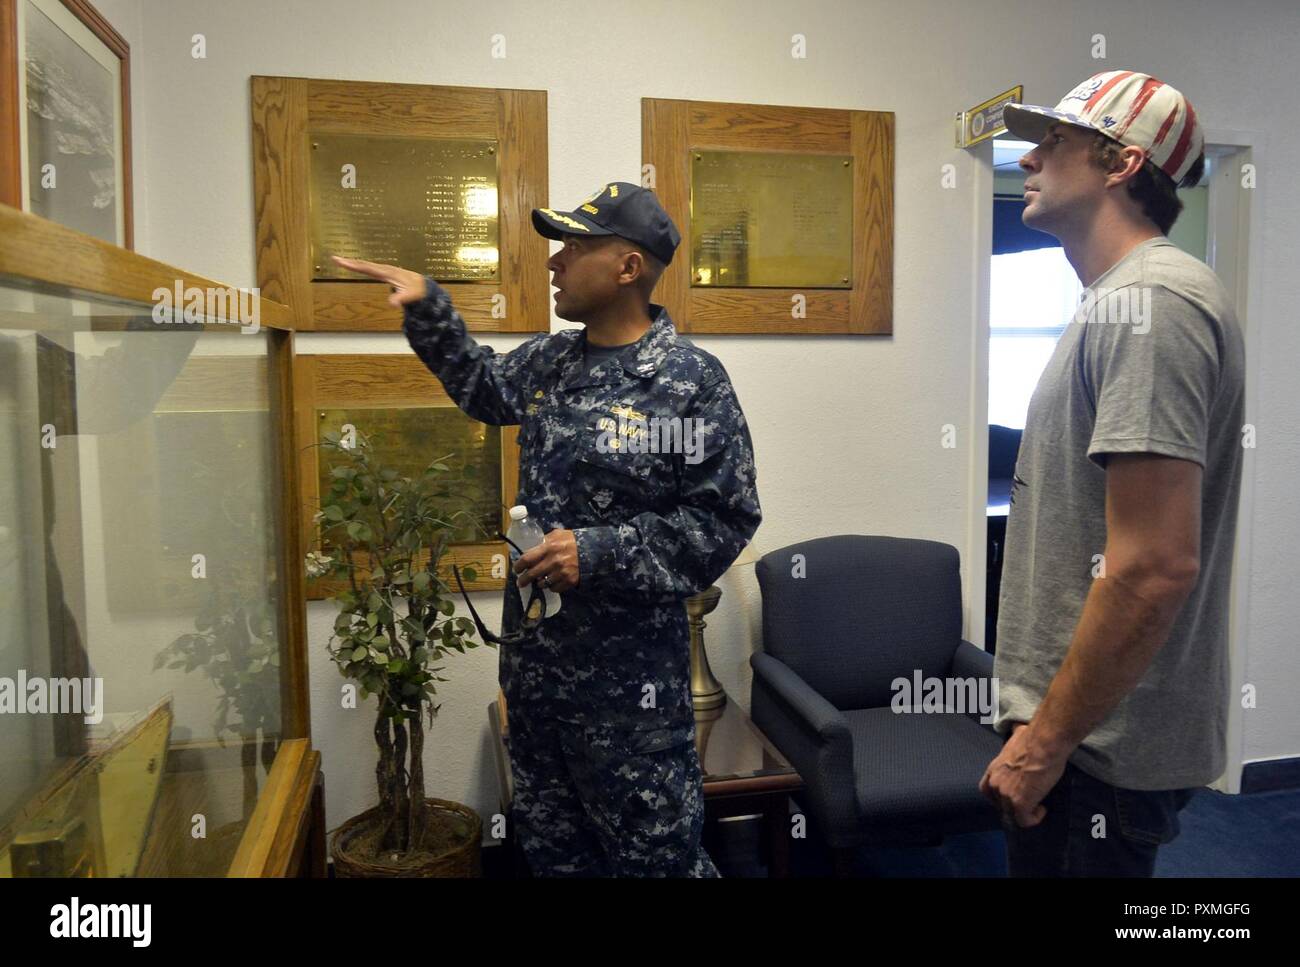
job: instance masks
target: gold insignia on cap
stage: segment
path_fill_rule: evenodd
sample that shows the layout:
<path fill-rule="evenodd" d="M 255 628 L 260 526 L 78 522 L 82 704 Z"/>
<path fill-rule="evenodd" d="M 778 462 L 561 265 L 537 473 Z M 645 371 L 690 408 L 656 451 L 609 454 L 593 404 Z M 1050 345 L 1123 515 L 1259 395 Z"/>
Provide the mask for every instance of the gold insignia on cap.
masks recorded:
<path fill-rule="evenodd" d="M 555 220 L 565 225 L 570 226 L 585 232 L 591 231 L 586 226 L 566 215 L 557 213 L 550 209 L 542 208 L 540 211 Z"/>

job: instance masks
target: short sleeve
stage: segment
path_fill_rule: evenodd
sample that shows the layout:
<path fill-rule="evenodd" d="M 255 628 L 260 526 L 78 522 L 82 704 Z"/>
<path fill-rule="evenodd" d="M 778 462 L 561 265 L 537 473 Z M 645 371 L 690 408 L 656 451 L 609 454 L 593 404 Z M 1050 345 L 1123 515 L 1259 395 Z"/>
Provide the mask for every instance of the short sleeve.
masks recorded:
<path fill-rule="evenodd" d="M 1108 453 L 1150 453 L 1188 460 L 1205 466 L 1210 413 L 1219 386 L 1221 343 L 1217 323 L 1193 303 L 1163 286 L 1133 285 L 1109 292 L 1085 324 L 1083 376 L 1095 406 L 1095 421 L 1087 456 L 1104 468 Z"/>

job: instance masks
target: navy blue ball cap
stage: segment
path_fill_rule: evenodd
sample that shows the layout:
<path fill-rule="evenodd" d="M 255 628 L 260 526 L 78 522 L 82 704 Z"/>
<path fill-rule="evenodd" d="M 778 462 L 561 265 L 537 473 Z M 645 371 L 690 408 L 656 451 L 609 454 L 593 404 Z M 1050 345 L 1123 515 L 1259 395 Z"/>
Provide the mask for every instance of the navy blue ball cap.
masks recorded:
<path fill-rule="evenodd" d="M 670 263 L 681 238 L 680 233 L 652 191 L 629 182 L 607 183 L 572 212 L 559 212 L 545 208 L 532 210 L 534 228 L 546 238 L 559 239 L 566 235 L 589 236 L 616 235 L 642 247 L 666 265 Z"/>

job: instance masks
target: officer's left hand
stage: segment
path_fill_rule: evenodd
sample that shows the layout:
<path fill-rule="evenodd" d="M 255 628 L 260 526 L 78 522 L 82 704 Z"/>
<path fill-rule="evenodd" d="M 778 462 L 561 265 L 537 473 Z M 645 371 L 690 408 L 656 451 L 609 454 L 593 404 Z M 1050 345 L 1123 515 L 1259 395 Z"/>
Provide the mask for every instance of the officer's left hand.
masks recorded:
<path fill-rule="evenodd" d="M 535 581 L 541 582 L 543 587 L 558 593 L 569 591 L 579 584 L 579 562 L 577 546 L 573 531 L 565 529 L 555 529 L 545 535 L 543 543 L 527 551 L 516 560 L 513 567 L 519 587 L 524 587 Z"/>

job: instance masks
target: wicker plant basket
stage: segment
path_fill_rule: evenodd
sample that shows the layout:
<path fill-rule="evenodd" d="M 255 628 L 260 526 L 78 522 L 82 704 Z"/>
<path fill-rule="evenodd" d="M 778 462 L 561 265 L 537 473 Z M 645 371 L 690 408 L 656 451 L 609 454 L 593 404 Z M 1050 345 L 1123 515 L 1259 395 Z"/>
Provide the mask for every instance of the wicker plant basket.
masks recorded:
<path fill-rule="evenodd" d="M 481 876 L 481 850 L 482 822 L 477 813 L 463 804 L 434 798 L 426 798 L 425 803 L 430 831 L 439 830 L 446 832 L 455 843 L 450 849 L 433 856 L 398 865 L 377 862 L 373 856 L 365 856 L 357 849 L 358 843 L 379 819 L 380 809 L 376 806 L 348 820 L 335 831 L 331 843 L 336 876 L 354 878 L 404 878 L 427 877 L 474 878 Z"/>

